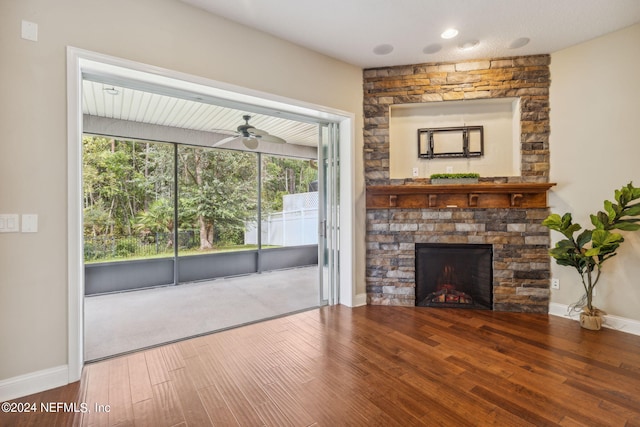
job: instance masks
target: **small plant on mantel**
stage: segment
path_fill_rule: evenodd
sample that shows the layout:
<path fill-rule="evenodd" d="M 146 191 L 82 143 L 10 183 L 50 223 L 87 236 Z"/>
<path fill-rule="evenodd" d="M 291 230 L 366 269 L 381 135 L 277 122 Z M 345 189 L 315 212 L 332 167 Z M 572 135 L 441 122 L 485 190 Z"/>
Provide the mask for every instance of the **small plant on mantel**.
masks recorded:
<path fill-rule="evenodd" d="M 584 294 L 579 301 L 570 306 L 571 311 L 581 310 L 580 317 L 580 325 L 587 329 L 600 330 L 602 323 L 602 311 L 593 306 L 593 291 L 600 278 L 604 262 L 616 255 L 616 251 L 624 240 L 622 235 L 610 230 L 635 231 L 640 229 L 640 203 L 632 203 L 640 198 L 640 189 L 630 183 L 615 192 L 615 203 L 608 200 L 604 200 L 604 210 L 590 216 L 594 229 L 586 229 L 574 238 L 574 234 L 582 228 L 579 224 L 573 223 L 571 213 L 565 213 L 562 217 L 557 214 L 551 214 L 541 223 L 550 229 L 561 233 L 565 238 L 556 243 L 555 247 L 549 250 L 549 254 L 555 259 L 558 265 L 574 267 L 580 275 L 584 290 Z"/>
<path fill-rule="evenodd" d="M 438 173 L 430 175 L 431 182 L 434 184 L 448 184 L 446 183 L 452 184 L 457 183 L 461 184 L 468 183 L 477 183 L 480 176 L 478 173 Z"/>

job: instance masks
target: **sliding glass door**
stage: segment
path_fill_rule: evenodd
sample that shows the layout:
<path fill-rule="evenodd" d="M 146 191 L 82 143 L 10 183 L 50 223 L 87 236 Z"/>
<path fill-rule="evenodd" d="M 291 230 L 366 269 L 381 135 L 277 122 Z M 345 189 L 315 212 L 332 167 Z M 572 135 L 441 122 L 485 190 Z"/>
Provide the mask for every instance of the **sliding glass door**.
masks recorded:
<path fill-rule="evenodd" d="M 320 301 L 320 305 L 333 305 L 339 303 L 339 235 L 340 231 L 339 214 L 340 205 L 339 194 L 340 183 L 339 178 L 339 138 L 338 125 L 334 123 L 320 125 L 320 143 L 318 151 L 319 159 L 319 233 L 318 252 Z"/>

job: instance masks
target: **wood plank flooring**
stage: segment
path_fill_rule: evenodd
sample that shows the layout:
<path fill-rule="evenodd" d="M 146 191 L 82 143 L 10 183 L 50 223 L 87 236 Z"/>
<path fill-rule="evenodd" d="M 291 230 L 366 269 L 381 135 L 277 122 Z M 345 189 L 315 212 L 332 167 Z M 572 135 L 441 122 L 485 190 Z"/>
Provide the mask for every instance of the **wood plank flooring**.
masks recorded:
<path fill-rule="evenodd" d="M 597 332 L 581 329 L 576 321 L 547 315 L 447 309 L 370 306 L 353 308 L 327 307 L 172 344 L 85 366 L 81 382 L 16 400 L 22 403 L 67 402 L 85 403 L 91 412 L 0 414 L 0 426 L 237 426 L 416 426 L 420 425 L 583 426 L 640 426 L 640 337 L 608 329 Z"/>

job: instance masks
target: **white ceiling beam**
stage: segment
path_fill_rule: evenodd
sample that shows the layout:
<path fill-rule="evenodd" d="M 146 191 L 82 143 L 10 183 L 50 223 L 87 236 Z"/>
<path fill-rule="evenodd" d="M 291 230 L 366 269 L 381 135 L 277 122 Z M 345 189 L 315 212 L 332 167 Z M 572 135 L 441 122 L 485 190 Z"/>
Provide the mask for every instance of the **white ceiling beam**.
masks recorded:
<path fill-rule="evenodd" d="M 87 134 L 101 135 L 130 140 L 134 140 L 175 143 L 208 147 L 225 138 L 229 138 L 229 135 L 217 133 L 187 129 L 137 122 L 94 116 L 84 114 L 83 119 L 83 132 Z M 280 144 L 260 141 L 257 151 L 267 154 L 308 159 L 317 159 L 317 148 L 313 147 L 291 144 Z M 229 143 L 220 148 L 242 151 L 250 151 L 238 140 Z"/>

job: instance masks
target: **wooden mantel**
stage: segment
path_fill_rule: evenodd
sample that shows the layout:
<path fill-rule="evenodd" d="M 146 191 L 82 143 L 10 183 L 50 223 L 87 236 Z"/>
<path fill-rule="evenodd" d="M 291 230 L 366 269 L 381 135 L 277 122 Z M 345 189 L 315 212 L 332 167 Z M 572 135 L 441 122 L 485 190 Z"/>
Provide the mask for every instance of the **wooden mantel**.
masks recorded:
<path fill-rule="evenodd" d="M 445 208 L 548 208 L 547 192 L 556 183 L 476 183 L 478 184 L 422 185 L 394 185 L 368 186 L 366 192 L 366 205 L 367 209 L 414 208 L 440 209 Z"/>

